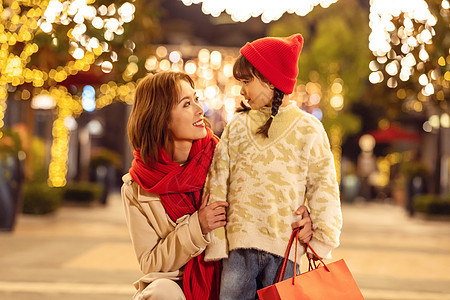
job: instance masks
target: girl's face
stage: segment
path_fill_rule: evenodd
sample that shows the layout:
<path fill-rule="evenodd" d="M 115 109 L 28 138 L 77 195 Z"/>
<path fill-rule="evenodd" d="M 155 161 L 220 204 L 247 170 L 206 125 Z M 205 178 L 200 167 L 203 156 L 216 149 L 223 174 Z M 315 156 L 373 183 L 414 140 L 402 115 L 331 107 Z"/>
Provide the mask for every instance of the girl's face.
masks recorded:
<path fill-rule="evenodd" d="M 251 109 L 257 110 L 265 106 L 271 106 L 274 93 L 272 88 L 268 84 L 257 77 L 253 76 L 251 80 L 244 79 L 240 80 L 241 84 L 241 95 L 243 95 L 247 101 Z"/>
<path fill-rule="evenodd" d="M 203 118 L 204 111 L 195 93 L 195 91 L 188 82 L 181 80 L 179 84 L 180 90 L 178 102 L 172 109 L 170 113 L 170 119 L 168 126 L 169 131 L 174 142 L 178 142 L 187 141 L 191 142 L 198 139 L 204 138 L 206 134 L 205 124 Z"/>

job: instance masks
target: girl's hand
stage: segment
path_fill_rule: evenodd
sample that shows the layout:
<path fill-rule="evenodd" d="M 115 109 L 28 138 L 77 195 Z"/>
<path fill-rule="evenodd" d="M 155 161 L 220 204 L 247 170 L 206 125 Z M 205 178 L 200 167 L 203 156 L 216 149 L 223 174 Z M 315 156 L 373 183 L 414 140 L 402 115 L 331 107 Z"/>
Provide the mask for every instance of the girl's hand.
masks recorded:
<path fill-rule="evenodd" d="M 315 260 L 313 261 L 317 261 L 320 259 L 318 258 L 312 253 L 307 252 L 309 253 L 307 253 L 307 258 L 310 259 Z"/>
<path fill-rule="evenodd" d="M 301 220 L 296 221 L 291 224 L 291 225 L 293 229 L 301 227 L 300 228 L 298 239 L 303 243 L 307 243 L 311 240 L 313 233 L 312 226 L 312 222 L 310 218 L 309 213 L 306 207 L 307 206 L 302 205 L 296 210 L 295 214 L 297 215 L 301 215 Z"/>
<path fill-rule="evenodd" d="M 198 216 L 201 229 L 203 234 L 206 234 L 215 229 L 226 225 L 226 212 L 225 208 L 230 204 L 224 201 L 218 201 L 208 205 L 207 204 L 209 200 L 209 193 L 203 200 L 198 212 Z"/>

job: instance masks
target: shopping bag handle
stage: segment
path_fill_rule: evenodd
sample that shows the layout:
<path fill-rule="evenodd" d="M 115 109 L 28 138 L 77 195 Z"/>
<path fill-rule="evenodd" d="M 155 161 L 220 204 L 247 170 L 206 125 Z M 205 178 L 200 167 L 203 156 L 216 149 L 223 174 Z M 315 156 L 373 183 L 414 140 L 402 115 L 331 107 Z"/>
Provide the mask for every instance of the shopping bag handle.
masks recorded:
<path fill-rule="evenodd" d="M 292 282 L 293 286 L 295 284 L 296 272 L 297 258 L 298 236 L 300 229 L 301 228 L 295 228 L 291 234 L 287 249 L 286 250 L 285 255 L 281 269 L 278 275 L 275 283 L 277 283 L 283 280 L 285 274 L 287 263 L 289 259 L 289 256 L 293 241 L 295 240 L 296 241 L 295 246 L 295 262 L 293 270 L 294 273 L 292 278 Z M 309 243 L 306 243 L 306 245 L 320 261 L 323 265 L 327 271 L 329 271 L 328 267 L 310 245 Z M 312 264 L 310 259 L 309 262 L 309 270 L 312 270 Z M 314 263 L 314 268 L 315 268 L 319 267 Z"/>
<path fill-rule="evenodd" d="M 323 265 L 328 272 L 329 270 L 327 266 L 317 253 L 314 250 L 310 245 L 309 243 L 306 243 L 306 245 L 313 253 L 319 260 Z M 309 258 L 309 270 L 312 270 L 318 267 L 316 264 L 316 262 L 312 259 Z M 312 265 L 314 265 L 314 268 L 312 268 Z M 298 237 L 298 232 L 297 235 Z M 320 267 L 320 264 L 319 265 Z"/>

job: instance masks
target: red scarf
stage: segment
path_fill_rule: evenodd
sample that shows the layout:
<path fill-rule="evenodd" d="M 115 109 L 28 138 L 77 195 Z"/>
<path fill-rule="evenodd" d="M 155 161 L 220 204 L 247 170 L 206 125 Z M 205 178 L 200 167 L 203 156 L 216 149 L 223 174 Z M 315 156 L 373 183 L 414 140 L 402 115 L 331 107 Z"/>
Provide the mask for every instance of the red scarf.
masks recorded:
<path fill-rule="evenodd" d="M 194 141 L 189 156 L 188 161 L 185 165 L 181 166 L 173 162 L 167 153 L 164 149 L 160 149 L 158 160 L 153 167 L 144 163 L 141 158 L 139 151 L 134 151 L 134 159 L 130 170 L 130 174 L 135 181 L 145 190 L 152 193 L 160 195 L 164 207 L 170 218 L 174 221 L 187 214 L 191 214 L 198 210 L 201 204 L 203 187 L 216 145 L 219 141 L 218 137 L 213 134 L 211 130 L 207 128 L 207 134 L 205 138 Z M 220 262 L 204 262 L 204 253 L 191 259 L 185 266 L 183 278 L 183 290 L 187 300 L 198 300 L 219 299 L 220 270 L 221 266 Z"/>

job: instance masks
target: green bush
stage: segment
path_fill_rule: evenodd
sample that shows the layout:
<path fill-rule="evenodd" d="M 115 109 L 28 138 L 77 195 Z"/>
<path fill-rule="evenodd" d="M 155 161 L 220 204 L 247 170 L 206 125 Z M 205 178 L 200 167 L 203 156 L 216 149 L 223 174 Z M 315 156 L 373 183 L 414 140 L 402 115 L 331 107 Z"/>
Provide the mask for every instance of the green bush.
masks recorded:
<path fill-rule="evenodd" d="M 414 198 L 414 208 L 416 212 L 419 212 L 434 215 L 450 215 L 450 195 L 444 198 L 438 195 L 430 194 L 423 195 L 419 195 Z"/>
<path fill-rule="evenodd" d="M 45 183 L 30 183 L 24 185 L 23 194 L 23 207 L 22 212 L 26 214 L 45 214 L 53 212 L 57 210 L 61 206 L 62 202 L 62 192 L 61 188 L 56 188 L 50 187 Z"/>
<path fill-rule="evenodd" d="M 100 147 L 98 148 L 93 149 L 90 161 L 90 166 L 93 170 L 94 169 L 99 166 L 106 166 L 110 165 L 114 167 L 115 169 L 119 169 L 122 167 L 120 154 L 107 148 Z"/>
<path fill-rule="evenodd" d="M 96 201 L 98 202 L 101 198 L 102 193 L 103 189 L 101 185 L 95 183 L 85 182 L 74 182 L 76 183 L 71 183 L 67 185 L 64 189 L 64 193 L 63 197 L 65 201 L 71 201 L 85 203 L 91 203 Z"/>

